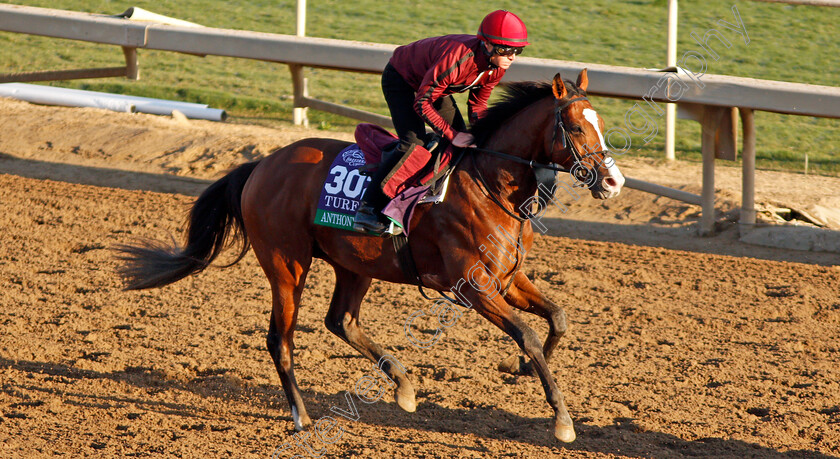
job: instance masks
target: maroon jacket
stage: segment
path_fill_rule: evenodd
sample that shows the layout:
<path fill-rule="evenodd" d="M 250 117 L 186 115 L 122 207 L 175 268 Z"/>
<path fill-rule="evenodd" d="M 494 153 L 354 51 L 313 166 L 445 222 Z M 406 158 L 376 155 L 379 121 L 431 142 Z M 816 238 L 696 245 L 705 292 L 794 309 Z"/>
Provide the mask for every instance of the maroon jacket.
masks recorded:
<path fill-rule="evenodd" d="M 483 114 L 487 107 L 487 102 L 492 90 L 502 78 L 505 71 L 490 64 L 489 59 L 482 49 L 483 43 L 474 35 L 448 35 L 420 40 L 397 48 L 389 62 L 395 69 L 416 92 L 414 110 L 438 133 L 450 141 L 457 133 L 432 106 L 433 102 L 442 97 L 469 90 L 468 107 L 469 121 L 473 122 Z"/>

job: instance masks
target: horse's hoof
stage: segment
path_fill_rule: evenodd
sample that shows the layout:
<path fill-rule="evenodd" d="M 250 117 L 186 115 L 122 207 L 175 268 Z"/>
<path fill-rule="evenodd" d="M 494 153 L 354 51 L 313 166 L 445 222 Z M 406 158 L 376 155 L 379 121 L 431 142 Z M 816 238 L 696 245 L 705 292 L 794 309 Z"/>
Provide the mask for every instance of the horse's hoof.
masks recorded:
<path fill-rule="evenodd" d="M 512 355 L 512 356 L 502 361 L 498 366 L 498 371 L 514 375 L 534 375 L 534 369 L 532 363 L 526 360 L 524 356 L 518 355 Z"/>
<path fill-rule="evenodd" d="M 565 443 L 572 443 L 576 438 L 576 436 L 573 425 L 561 425 L 555 424 L 554 429 L 554 434 L 555 438 Z"/>
<path fill-rule="evenodd" d="M 407 412 L 412 413 L 416 411 L 416 407 L 415 392 L 413 388 L 400 386 L 395 390 L 395 399 L 399 407 L 403 410 Z"/>
<path fill-rule="evenodd" d="M 295 407 L 292 407 L 292 415 L 295 431 L 300 432 L 304 430 L 312 424 L 310 417 L 304 412 L 301 416 Z"/>

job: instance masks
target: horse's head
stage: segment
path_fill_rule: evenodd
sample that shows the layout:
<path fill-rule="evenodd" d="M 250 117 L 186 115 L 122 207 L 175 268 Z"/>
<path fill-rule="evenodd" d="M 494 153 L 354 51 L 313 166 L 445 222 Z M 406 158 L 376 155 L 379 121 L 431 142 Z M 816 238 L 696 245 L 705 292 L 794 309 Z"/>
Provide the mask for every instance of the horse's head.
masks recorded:
<path fill-rule="evenodd" d="M 608 199 L 618 195 L 625 181 L 614 160 L 609 154 L 603 134 L 604 122 L 586 98 L 586 89 L 588 85 L 587 70 L 583 69 L 578 76 L 576 83 L 564 82 L 559 73 L 555 75 L 551 85 L 555 100 L 555 116 L 549 137 L 547 150 L 551 162 L 556 163 L 570 170 L 572 175 L 576 180 L 590 189 L 592 196 L 598 199 Z"/>

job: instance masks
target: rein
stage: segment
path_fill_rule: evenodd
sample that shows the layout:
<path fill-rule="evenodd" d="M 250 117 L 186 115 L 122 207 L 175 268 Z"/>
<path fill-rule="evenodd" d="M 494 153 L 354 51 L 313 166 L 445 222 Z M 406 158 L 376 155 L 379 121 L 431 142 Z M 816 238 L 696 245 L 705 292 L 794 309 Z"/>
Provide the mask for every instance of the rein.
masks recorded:
<path fill-rule="evenodd" d="M 484 153 L 514 162 L 527 165 L 533 169 L 546 169 L 563 172 L 571 172 L 570 170 L 553 164 L 548 164 L 536 162 L 533 160 L 527 160 L 513 155 L 507 154 L 492 150 L 485 149 L 477 147 L 468 147 L 469 149 Z"/>
<path fill-rule="evenodd" d="M 570 143 L 573 156 L 574 156 L 577 164 L 586 157 L 581 156 L 572 142 L 563 124 L 561 115 L 562 111 L 575 102 L 582 101 L 588 101 L 588 97 L 583 96 L 569 99 L 560 105 L 559 100 L 555 107 L 555 123 L 552 135 L 552 147 L 556 143 L 558 130 L 561 131 L 561 138 L 564 150 Z M 533 169 L 546 169 L 563 172 L 571 172 L 571 170 L 552 164 L 539 163 L 533 160 L 527 160 L 523 158 L 508 154 L 502 153 L 497 151 L 476 147 L 469 147 L 473 150 L 488 154 L 518 163 L 527 165 Z"/>
<path fill-rule="evenodd" d="M 479 168 L 476 163 L 475 157 L 471 155 L 471 158 L 475 167 L 477 178 L 470 173 L 472 180 L 483 187 L 488 196 L 494 204 L 510 216 L 521 223 L 528 219 L 527 218 L 517 215 L 506 208 L 492 192 L 489 186 L 481 173 Z"/>

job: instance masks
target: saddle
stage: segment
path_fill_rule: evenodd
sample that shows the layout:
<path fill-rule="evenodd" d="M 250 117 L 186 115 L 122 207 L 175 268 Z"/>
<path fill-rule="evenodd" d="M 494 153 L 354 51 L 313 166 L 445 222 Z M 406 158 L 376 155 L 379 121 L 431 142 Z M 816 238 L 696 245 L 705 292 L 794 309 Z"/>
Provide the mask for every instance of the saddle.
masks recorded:
<path fill-rule="evenodd" d="M 453 149 L 451 145 L 442 146 L 439 138 L 434 140 L 424 147 L 416 145 L 406 154 L 383 181 L 381 185 L 383 193 L 392 200 L 383 208 L 382 213 L 407 233 L 410 220 L 416 205 L 429 202 L 441 202 L 445 194 L 453 157 Z M 383 153 L 394 147 L 399 138 L 377 125 L 363 123 L 357 126 L 355 133 L 357 144 L 364 154 L 367 165 L 363 168 L 365 173 L 374 173 L 381 162 Z"/>
<path fill-rule="evenodd" d="M 408 188 L 428 186 L 432 189 L 436 189 L 435 185 L 448 171 L 448 166 L 453 156 L 453 149 L 451 145 L 441 148 L 441 144 L 438 138 L 425 147 L 416 145 L 407 153 L 396 166 L 394 171 L 383 180 L 382 189 L 386 196 L 393 199 L 405 192 Z M 382 159 L 383 152 L 391 150 L 399 139 L 391 133 L 377 125 L 362 123 L 357 126 L 354 134 L 357 143 L 364 155 L 367 164 L 361 171 L 365 174 L 370 174 L 376 171 Z"/>

